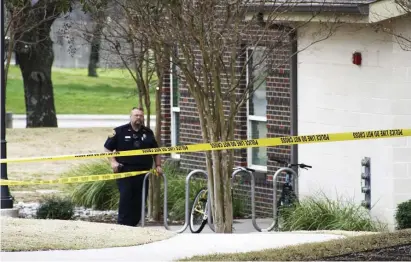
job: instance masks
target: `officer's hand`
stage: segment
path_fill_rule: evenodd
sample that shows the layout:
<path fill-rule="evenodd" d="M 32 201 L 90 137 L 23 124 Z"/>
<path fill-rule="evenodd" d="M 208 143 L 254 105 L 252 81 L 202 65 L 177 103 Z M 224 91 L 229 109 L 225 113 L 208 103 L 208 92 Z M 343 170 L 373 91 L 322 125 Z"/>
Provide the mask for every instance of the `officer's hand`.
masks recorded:
<path fill-rule="evenodd" d="M 163 170 L 162 170 L 161 166 L 157 166 L 156 169 L 156 170 L 159 175 L 162 174 Z"/>
<path fill-rule="evenodd" d="M 114 173 L 118 173 L 119 171 L 120 164 L 119 163 L 115 161 L 116 162 L 111 162 L 111 166 Z"/>

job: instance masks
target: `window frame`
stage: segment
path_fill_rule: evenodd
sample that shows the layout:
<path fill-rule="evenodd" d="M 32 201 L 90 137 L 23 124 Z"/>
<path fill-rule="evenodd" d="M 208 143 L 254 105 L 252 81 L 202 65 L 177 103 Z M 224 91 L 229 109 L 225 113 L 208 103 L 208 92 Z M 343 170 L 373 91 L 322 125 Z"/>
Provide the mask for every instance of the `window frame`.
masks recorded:
<path fill-rule="evenodd" d="M 252 121 L 261 122 L 267 123 L 267 108 L 264 116 L 250 115 L 250 103 L 252 103 L 252 95 L 246 103 L 247 113 L 247 139 L 252 139 Z M 249 85 L 252 72 L 250 72 L 250 67 L 253 67 L 253 62 L 251 58 L 250 60 L 250 55 L 252 55 L 256 48 L 266 48 L 263 46 L 259 46 L 255 47 L 247 47 L 246 52 L 246 59 L 247 63 L 246 74 L 246 88 L 247 88 L 246 92 L 248 92 L 250 87 Z M 247 150 L 247 163 L 248 167 L 254 169 L 258 171 L 267 172 L 268 168 L 267 169 L 268 162 L 266 166 L 253 164 L 253 160 L 252 153 L 253 148 L 249 147 Z M 267 99 L 267 85 L 266 90 L 265 98 Z M 268 100 L 267 103 L 268 105 Z M 268 161 L 268 156 L 267 159 Z"/>
<path fill-rule="evenodd" d="M 171 57 L 170 68 L 170 101 L 171 121 L 170 125 L 171 141 L 171 146 L 176 146 L 177 144 L 177 128 L 181 128 L 178 126 L 176 126 L 176 116 L 178 113 L 178 118 L 180 113 L 179 101 L 177 101 L 179 107 L 175 107 L 173 103 L 174 101 L 174 71 L 176 67 L 173 63 L 172 59 Z M 171 153 L 171 157 L 176 159 L 180 159 L 180 154 L 176 153 Z M 179 83 L 177 83 L 177 92 L 179 92 Z"/>

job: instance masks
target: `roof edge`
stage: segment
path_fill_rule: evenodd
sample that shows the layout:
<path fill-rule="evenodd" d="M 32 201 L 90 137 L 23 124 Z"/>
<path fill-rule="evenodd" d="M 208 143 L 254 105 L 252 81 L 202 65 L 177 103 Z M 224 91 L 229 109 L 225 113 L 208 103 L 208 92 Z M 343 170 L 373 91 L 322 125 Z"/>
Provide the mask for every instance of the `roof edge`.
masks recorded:
<path fill-rule="evenodd" d="M 307 21 L 309 15 L 315 14 L 317 18 L 311 21 L 314 22 L 328 19 L 332 16 L 338 15 L 340 19 L 337 21 L 351 23 L 366 23 L 371 24 L 380 22 L 405 15 L 407 12 L 401 8 L 395 0 L 380 0 L 372 2 L 360 4 L 328 4 L 324 3 L 316 5 L 314 4 L 296 4 L 292 5 L 278 4 L 264 5 L 260 4 L 248 5 L 246 8 L 248 13 L 259 13 L 263 14 L 272 13 L 278 13 L 279 16 L 288 21 Z"/>
<path fill-rule="evenodd" d="M 296 5 L 292 6 L 278 5 L 262 6 L 264 5 L 248 5 L 247 8 L 250 12 L 291 12 L 295 13 L 318 12 L 326 12 L 324 13 L 334 12 L 352 14 L 368 15 L 370 10 L 369 4 L 353 5 L 326 5 Z"/>

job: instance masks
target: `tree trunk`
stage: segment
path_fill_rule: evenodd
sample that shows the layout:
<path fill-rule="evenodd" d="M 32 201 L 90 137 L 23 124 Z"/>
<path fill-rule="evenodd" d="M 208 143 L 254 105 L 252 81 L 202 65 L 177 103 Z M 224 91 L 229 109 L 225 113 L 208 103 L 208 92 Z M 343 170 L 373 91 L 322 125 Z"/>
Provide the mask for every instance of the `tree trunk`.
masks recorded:
<path fill-rule="evenodd" d="M 5 85 L 5 89 L 7 86 L 8 78 L 8 74 L 10 66 L 11 59 L 14 48 L 13 47 L 15 43 L 14 38 L 14 34 L 12 26 L 10 26 L 10 38 L 8 42 L 5 46 L 8 45 L 7 48 L 7 52 L 5 70 L 5 78 L 4 82 L 6 86 Z M 15 60 L 17 61 L 16 57 Z"/>
<path fill-rule="evenodd" d="M 26 111 L 27 118 L 26 127 L 57 127 L 57 121 L 54 101 L 53 86 L 51 78 L 51 70 L 54 60 L 53 43 L 49 36 L 52 21 L 44 23 L 39 27 L 33 30 L 24 32 L 22 39 L 33 43 L 29 44 L 18 43 L 16 50 L 16 54 L 22 74 L 24 86 Z M 36 42 L 36 39 L 42 39 L 41 42 Z"/>
<path fill-rule="evenodd" d="M 233 209 L 231 185 L 231 175 L 233 171 L 233 152 L 228 152 L 225 150 L 220 152 L 222 159 L 221 163 L 222 173 L 222 178 L 223 188 L 222 186 L 223 193 L 224 219 L 224 223 L 223 227 L 221 231 L 225 233 L 232 233 L 233 227 Z"/>
<path fill-rule="evenodd" d="M 155 221 L 160 221 L 160 207 L 161 203 L 160 194 L 160 180 L 161 178 L 153 174 L 149 177 L 151 182 L 149 188 L 149 210 L 148 215 L 149 213 L 149 218 Z M 151 120 L 151 109 L 150 111 L 151 106 L 150 95 L 148 86 L 149 84 L 149 79 L 146 78 L 145 85 L 146 83 L 147 87 L 144 91 L 144 98 L 147 115 L 147 125 L 149 125 Z M 156 140 L 160 142 L 160 136 L 158 133 L 159 127 L 158 123 L 161 119 L 161 115 L 159 116 L 157 115 L 156 122 L 156 128 L 155 132 Z M 158 100 L 159 92 L 156 92 L 156 108 L 158 108 L 160 100 Z M 157 109 L 157 113 L 162 111 Z M 160 76 L 159 79 L 160 82 Z"/>
<path fill-rule="evenodd" d="M 232 197 L 231 190 L 231 178 L 232 166 L 230 163 L 230 153 L 224 150 L 225 151 L 213 151 L 212 153 L 214 181 L 214 201 L 213 220 L 215 227 L 215 233 L 232 233 L 233 219 Z M 213 142 L 225 142 L 223 141 L 214 141 L 219 140 L 214 137 Z"/>
<path fill-rule="evenodd" d="M 160 185 L 160 180 L 161 178 L 157 176 L 153 176 L 152 191 L 152 218 L 157 221 L 161 220 L 160 219 L 161 210 Z M 159 75 L 158 79 L 159 83 L 159 85 L 158 83 L 159 88 L 156 92 L 156 128 L 155 133 L 156 139 L 160 145 L 161 141 L 161 99 L 162 81 L 163 77 Z"/>
<path fill-rule="evenodd" d="M 167 59 L 163 58 L 168 56 L 167 50 L 164 50 L 163 57 L 160 50 L 155 50 L 154 52 L 156 68 L 156 72 L 158 77 L 158 87 L 156 90 L 156 128 L 155 133 L 156 139 L 160 145 L 161 143 L 161 102 L 162 90 L 164 78 L 164 61 L 167 66 Z M 161 182 L 159 177 L 155 177 L 153 180 L 152 197 L 153 195 L 153 212 L 152 217 L 156 220 L 160 220 L 161 209 L 160 186 L 160 182 Z"/>
<path fill-rule="evenodd" d="M 99 61 L 99 55 L 101 43 L 101 31 L 103 28 L 104 23 L 97 23 L 94 31 L 91 43 L 91 48 L 89 60 L 88 71 L 88 76 L 93 77 L 98 77 L 97 72 L 98 65 Z"/>

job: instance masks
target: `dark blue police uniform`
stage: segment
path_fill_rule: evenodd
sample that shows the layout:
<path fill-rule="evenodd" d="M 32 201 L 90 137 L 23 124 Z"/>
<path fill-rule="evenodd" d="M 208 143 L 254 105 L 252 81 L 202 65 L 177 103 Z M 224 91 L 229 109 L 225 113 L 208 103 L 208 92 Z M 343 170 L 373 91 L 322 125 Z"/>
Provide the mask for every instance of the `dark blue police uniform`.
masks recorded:
<path fill-rule="evenodd" d="M 137 226 L 141 218 L 142 190 L 144 175 L 139 175 L 116 180 L 120 194 L 119 208 L 118 213 L 118 224 L 133 226 Z M 152 130 L 143 126 L 136 132 L 129 123 L 115 128 L 113 134 L 107 138 L 104 147 L 110 150 L 122 151 L 140 149 L 153 148 L 158 147 L 158 145 Z M 116 161 L 124 166 L 118 171 L 120 172 L 141 171 L 153 169 L 153 155 L 136 155 L 131 156 L 115 157 Z M 147 179 L 146 184 L 146 200 L 147 198 L 149 181 Z"/>

